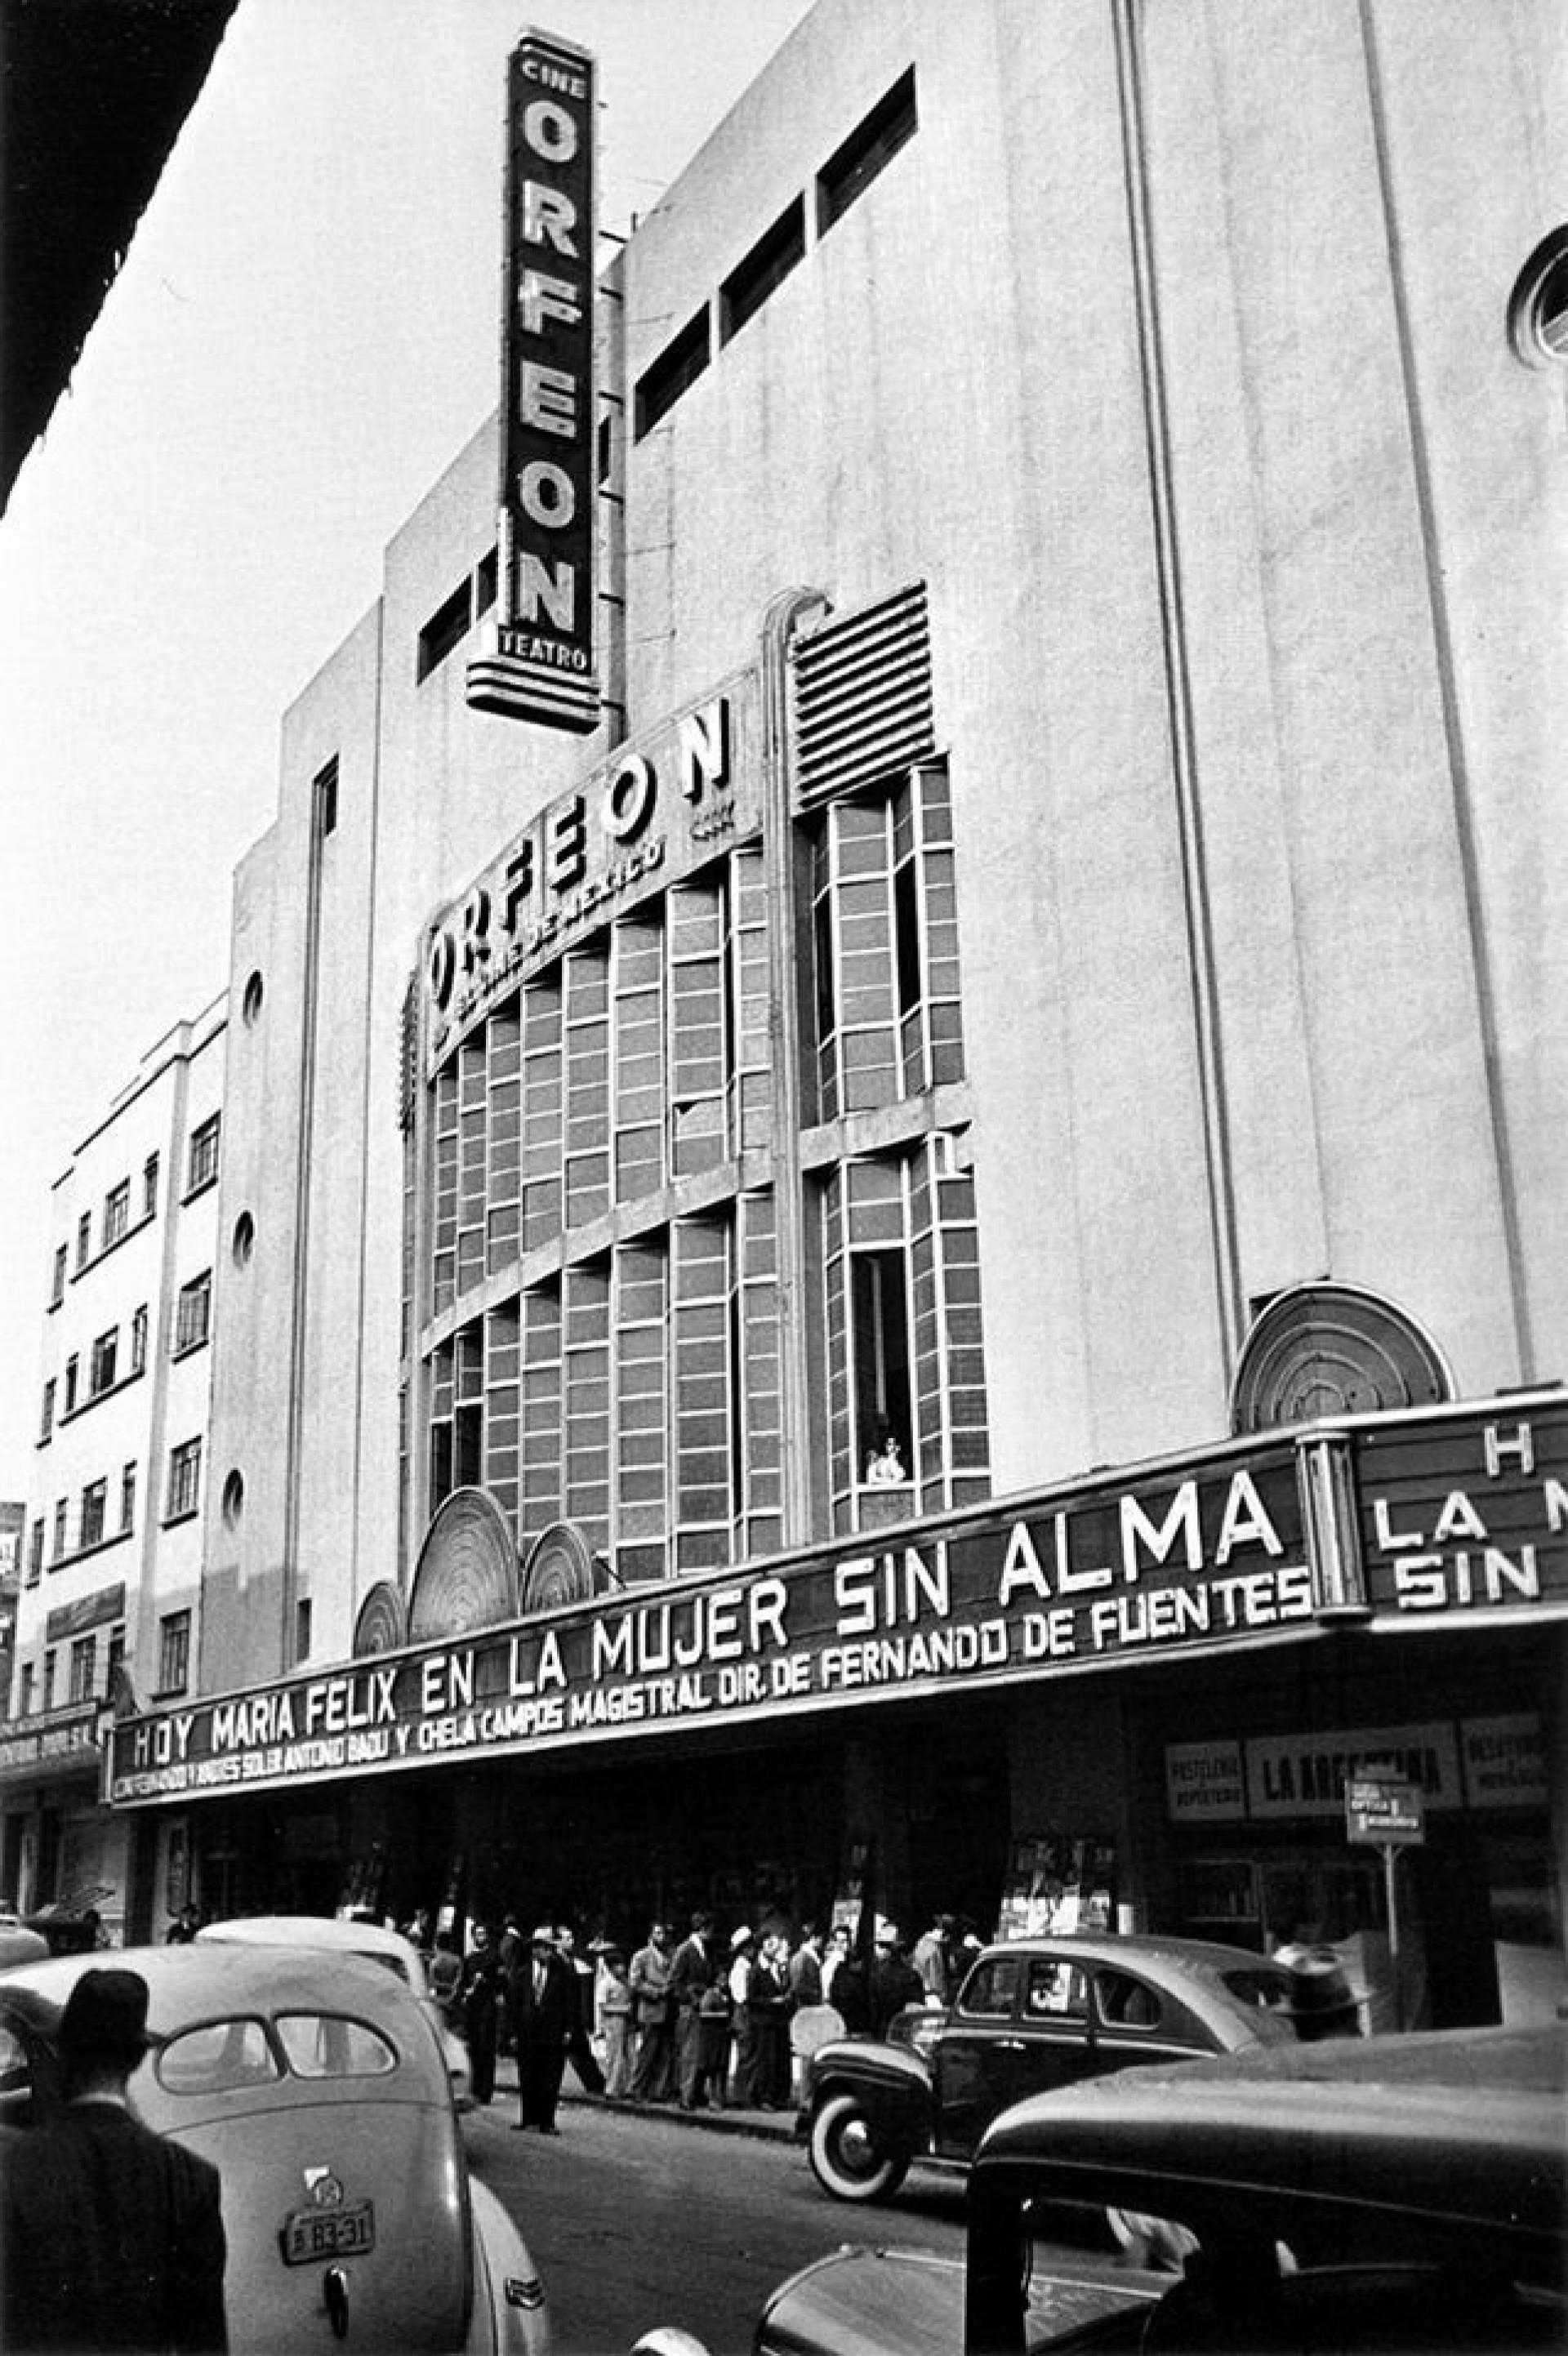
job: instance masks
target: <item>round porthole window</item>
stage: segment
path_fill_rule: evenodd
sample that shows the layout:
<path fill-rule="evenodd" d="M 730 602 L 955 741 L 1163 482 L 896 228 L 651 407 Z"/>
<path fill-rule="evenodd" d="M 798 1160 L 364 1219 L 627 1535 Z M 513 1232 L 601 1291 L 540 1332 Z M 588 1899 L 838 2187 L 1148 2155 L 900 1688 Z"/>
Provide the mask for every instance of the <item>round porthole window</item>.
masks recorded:
<path fill-rule="evenodd" d="M 221 1497 L 221 1514 L 225 1526 L 231 1529 L 237 1526 L 242 1515 L 244 1498 L 244 1484 L 242 1476 L 237 1468 L 231 1471 L 224 1483 Z"/>
<path fill-rule="evenodd" d="M 252 1257 L 254 1246 L 255 1233 L 253 1219 L 248 1212 L 242 1212 L 235 1223 L 231 1248 L 234 1265 L 242 1269 L 247 1266 Z"/>
<path fill-rule="evenodd" d="M 247 1028 L 254 1027 L 260 1017 L 264 999 L 264 987 L 262 973 L 259 969 L 252 971 L 244 986 L 242 1001 L 242 1021 Z"/>
<path fill-rule="evenodd" d="M 1568 229 L 1567 225 L 1553 231 L 1536 247 L 1517 281 L 1509 305 L 1509 331 L 1520 358 L 1536 366 L 1568 363 Z"/>

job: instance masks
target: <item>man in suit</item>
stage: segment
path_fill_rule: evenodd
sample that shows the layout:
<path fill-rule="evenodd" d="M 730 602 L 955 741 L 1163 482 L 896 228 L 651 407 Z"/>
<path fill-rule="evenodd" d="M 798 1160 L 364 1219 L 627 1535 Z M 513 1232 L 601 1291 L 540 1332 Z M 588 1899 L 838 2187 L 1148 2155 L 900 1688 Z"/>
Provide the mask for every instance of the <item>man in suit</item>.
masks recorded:
<path fill-rule="evenodd" d="M 702 1997 L 720 1976 L 714 1951 L 714 1922 L 712 1914 L 701 1909 L 692 1914 L 690 1934 L 674 1951 L 669 1987 L 676 2013 L 676 2058 L 679 2107 L 689 2112 L 705 2105 L 699 2008 Z"/>
<path fill-rule="evenodd" d="M 126 2083 L 147 2049 L 148 1987 L 140 1974 L 125 1968 L 91 1968 L 75 1982 L 61 2017 L 57 2040 L 65 2107 L 57 2118 L 7 2136 L 0 2169 L 0 2309 L 5 2346 L 16 2350 L 226 2351 L 223 2282 L 227 2254 L 217 2169 L 134 2118 L 127 2105 Z"/>
<path fill-rule="evenodd" d="M 514 2125 L 517 2132 L 532 2126 L 544 2135 L 557 2135 L 555 2115 L 577 2001 L 575 1981 L 557 1953 L 552 1926 L 544 1924 L 533 1930 L 527 1955 L 520 1960 L 511 1982 L 510 2007 L 515 2029 L 521 2114 Z"/>

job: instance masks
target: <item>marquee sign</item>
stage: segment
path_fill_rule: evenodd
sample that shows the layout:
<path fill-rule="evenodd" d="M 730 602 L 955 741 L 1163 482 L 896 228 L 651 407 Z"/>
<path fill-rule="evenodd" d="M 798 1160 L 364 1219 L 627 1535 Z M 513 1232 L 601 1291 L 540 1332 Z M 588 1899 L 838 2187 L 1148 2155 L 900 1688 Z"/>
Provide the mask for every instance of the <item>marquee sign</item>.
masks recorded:
<path fill-rule="evenodd" d="M 1353 1430 L 1352 1448 L 1367 1601 L 1377 1612 L 1423 1620 L 1469 1618 L 1479 1612 L 1510 1615 L 1547 1601 L 1568 1605 L 1568 1396 L 1535 1396 L 1444 1410 Z"/>
<path fill-rule="evenodd" d="M 761 826 L 760 766 L 756 749 L 757 675 L 745 672 L 619 754 L 576 788 L 552 802 L 485 870 L 433 928 L 424 968 L 426 1076 L 437 1070 L 467 1031 L 530 974 L 650 895 L 667 888 Z"/>
<path fill-rule="evenodd" d="M 874 1550 L 852 1543 L 752 1571 L 693 1578 L 567 1607 L 478 1634 L 119 1723 L 114 1729 L 110 1796 L 122 1804 L 483 1758 L 633 1736 L 672 1724 L 748 1720 L 944 1691 L 972 1691 L 1056 1671 L 1278 1638 L 1310 1628 L 1317 1599 L 1305 1558 L 1294 1450 L 1282 1441 L 1060 1492 L 982 1515 L 951 1516 Z"/>
<path fill-rule="evenodd" d="M 501 358 L 498 600 L 485 650 L 467 669 L 467 700 L 475 708 L 580 734 L 593 731 L 600 718 L 596 657 L 595 134 L 596 70 L 590 54 L 553 36 L 530 31 L 509 59 Z"/>

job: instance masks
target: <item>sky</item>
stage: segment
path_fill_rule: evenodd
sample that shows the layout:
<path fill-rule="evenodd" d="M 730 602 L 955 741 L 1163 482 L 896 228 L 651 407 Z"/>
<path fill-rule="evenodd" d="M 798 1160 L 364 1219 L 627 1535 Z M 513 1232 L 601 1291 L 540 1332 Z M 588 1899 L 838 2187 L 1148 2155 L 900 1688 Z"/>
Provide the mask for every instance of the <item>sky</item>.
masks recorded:
<path fill-rule="evenodd" d="M 530 24 L 589 48 L 600 66 L 599 224 L 621 233 L 650 209 L 808 8 L 811 0 L 539 0 L 537 14 L 520 0 L 242 0 L 48 431 L 25 464 L 0 530 L 0 1500 L 26 1495 L 38 1423 L 51 1183 L 154 1043 L 225 988 L 232 871 L 274 816 L 281 715 L 379 594 L 382 548 L 496 403 L 504 60 Z"/>

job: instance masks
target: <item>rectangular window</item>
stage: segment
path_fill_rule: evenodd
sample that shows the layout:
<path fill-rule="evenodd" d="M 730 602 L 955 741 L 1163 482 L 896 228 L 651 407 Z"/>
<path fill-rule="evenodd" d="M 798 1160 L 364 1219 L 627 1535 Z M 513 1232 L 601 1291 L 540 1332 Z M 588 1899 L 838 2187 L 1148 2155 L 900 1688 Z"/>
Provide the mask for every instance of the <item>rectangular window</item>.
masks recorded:
<path fill-rule="evenodd" d="M 634 398 L 635 435 L 639 441 L 665 416 L 682 394 L 707 368 L 711 355 L 711 336 L 708 307 L 704 305 L 654 360 L 637 383 Z"/>
<path fill-rule="evenodd" d="M 62 1414 L 68 1416 L 74 1412 L 77 1405 L 80 1358 L 73 1355 L 67 1358 L 65 1373 Z"/>
<path fill-rule="evenodd" d="M 158 1688 L 160 1695 L 181 1693 L 187 1689 L 189 1665 L 190 1612 L 188 1609 L 163 1616 L 159 1622 L 159 1649 Z"/>
<path fill-rule="evenodd" d="M 102 1243 L 105 1250 L 123 1237 L 129 1228 L 130 1184 L 128 1178 L 113 1189 L 105 1199 Z"/>
<path fill-rule="evenodd" d="M 850 208 L 913 135 L 918 128 L 915 72 L 912 66 L 854 130 L 819 173 L 817 182 L 817 219 L 819 233 L 826 230 Z"/>
<path fill-rule="evenodd" d="M 805 215 L 803 199 L 798 198 L 723 283 L 720 294 L 720 342 L 725 345 L 757 311 L 786 276 L 803 258 L 805 252 Z"/>
<path fill-rule="evenodd" d="M 54 1419 L 56 1391 L 56 1382 L 51 1377 L 44 1386 L 39 1440 L 47 1442 L 51 1435 Z"/>
<path fill-rule="evenodd" d="M 297 1601 L 295 1612 L 295 1664 L 308 1660 L 311 1640 L 312 1612 L 311 1599 L 306 1598 Z"/>
<path fill-rule="evenodd" d="M 177 1301 L 174 1352 L 179 1355 L 203 1345 L 209 1340 L 211 1294 L 211 1273 L 209 1269 L 181 1288 Z"/>
<path fill-rule="evenodd" d="M 55 1705 L 56 1670 L 57 1655 L 53 1650 L 47 1650 L 44 1655 L 42 1682 L 41 1708 L 44 1713 L 49 1712 Z"/>
<path fill-rule="evenodd" d="M 470 626 L 470 583 L 466 577 L 447 596 L 417 634 L 415 683 L 423 682 L 446 658 L 467 635 Z"/>
<path fill-rule="evenodd" d="M 106 1501 L 106 1482 L 101 1479 L 86 1486 L 82 1492 L 80 1549 L 84 1550 L 101 1544 L 103 1538 Z"/>
<path fill-rule="evenodd" d="M 76 1263 L 79 1271 L 86 1265 L 91 1256 L 91 1214 L 83 1214 L 79 1220 L 77 1235 Z"/>
<path fill-rule="evenodd" d="M 113 1387 L 115 1379 L 118 1341 L 118 1329 L 114 1328 L 96 1339 L 92 1346 L 91 1364 L 91 1396 L 95 1398 Z"/>
<path fill-rule="evenodd" d="M 335 832 L 338 819 L 338 759 L 335 755 L 323 768 L 314 780 L 314 820 L 317 838 L 324 838 Z"/>
<path fill-rule="evenodd" d="M 160 1168 L 160 1156 L 155 1151 L 145 1162 L 143 1176 L 143 1216 L 150 1219 L 156 1215 L 157 1205 L 157 1194 Z"/>
<path fill-rule="evenodd" d="M 59 1306 L 64 1297 L 68 1271 L 69 1246 L 61 1245 L 57 1249 L 54 1256 L 49 1304 L 51 1308 Z"/>
<path fill-rule="evenodd" d="M 137 1483 L 137 1466 L 134 1461 L 123 1466 L 121 1487 L 120 1512 L 120 1526 L 123 1533 L 132 1531 L 134 1521 Z"/>
<path fill-rule="evenodd" d="M 196 1514 L 199 1504 L 202 1442 L 198 1437 L 176 1447 L 170 1452 L 168 1487 L 166 1518 L 171 1521 Z"/>
<path fill-rule="evenodd" d="M 148 1307 L 145 1304 L 138 1307 L 133 1318 L 132 1337 L 132 1373 L 136 1376 L 145 1370 L 148 1325 Z"/>
<path fill-rule="evenodd" d="M 56 1501 L 53 1521 L 52 1558 L 57 1562 L 64 1557 L 66 1549 L 67 1519 L 68 1508 L 67 1501 L 63 1498 Z"/>
<path fill-rule="evenodd" d="M 109 1634 L 105 1665 L 105 1694 L 111 1695 L 116 1672 L 123 1667 L 125 1651 L 125 1631 L 123 1624 L 113 1628 Z"/>
<path fill-rule="evenodd" d="M 73 1705 L 90 1701 L 93 1698 L 97 1644 L 95 1636 L 91 1634 L 71 1643 L 69 1668 L 69 1699 Z"/>
<path fill-rule="evenodd" d="M 29 1586 L 36 1586 L 41 1578 L 46 1537 L 46 1524 L 41 1516 L 33 1521 L 30 1531 L 27 1581 Z"/>
<path fill-rule="evenodd" d="M 216 1112 L 192 1131 L 189 1141 L 187 1194 L 191 1195 L 215 1182 L 219 1173 L 220 1115 Z"/>
<path fill-rule="evenodd" d="M 34 1714 L 37 1682 L 37 1671 L 34 1664 L 26 1664 L 21 1668 L 18 1687 L 18 1716 L 27 1718 Z"/>

